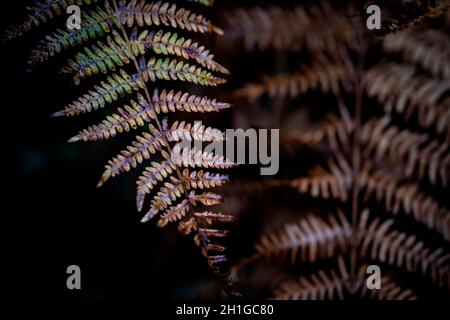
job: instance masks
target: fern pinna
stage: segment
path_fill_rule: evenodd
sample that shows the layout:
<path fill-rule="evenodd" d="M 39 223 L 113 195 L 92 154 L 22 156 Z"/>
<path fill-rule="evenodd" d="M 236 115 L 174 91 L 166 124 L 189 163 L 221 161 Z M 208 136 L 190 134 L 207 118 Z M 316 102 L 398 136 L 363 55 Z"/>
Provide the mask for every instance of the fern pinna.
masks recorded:
<path fill-rule="evenodd" d="M 450 55 L 448 31 L 449 1 L 411 1 L 402 9 L 402 1 L 373 1 L 383 9 L 382 29 L 371 31 L 366 28 L 363 2 L 335 4 L 310 1 L 288 9 L 282 6 L 239 8 L 225 14 L 225 33 L 229 38 L 228 47 L 238 52 L 241 57 L 249 56 L 247 63 L 265 61 L 272 55 L 285 62 L 285 72 L 273 72 L 273 65 L 257 82 L 248 75 L 241 75 L 250 81 L 233 91 L 234 97 L 252 106 L 252 125 L 279 127 L 284 157 L 279 176 L 263 180 L 235 182 L 230 194 L 253 194 L 260 199 L 277 195 L 260 205 L 254 201 L 244 202 L 241 224 L 247 219 L 261 221 L 262 228 L 257 232 L 254 246 L 241 253 L 242 259 L 233 269 L 250 296 L 286 299 L 335 299 L 354 298 L 383 299 L 448 298 L 450 286 L 450 211 L 447 203 L 450 179 L 449 72 Z M 381 290 L 368 291 L 366 285 L 366 267 L 372 263 L 381 267 Z M 267 273 L 277 273 L 272 277 L 260 276 Z"/>
<path fill-rule="evenodd" d="M 213 73 L 228 74 L 228 70 L 217 62 L 207 48 L 192 39 L 176 34 L 176 30 L 192 33 L 209 33 L 222 34 L 221 30 L 201 15 L 168 2 L 156 1 L 143 1 L 51 0 L 37 1 L 30 9 L 28 19 L 22 24 L 7 31 L 6 39 L 16 38 L 56 17 L 65 15 L 68 7 L 74 4 L 83 8 L 81 29 L 59 28 L 46 36 L 32 52 L 29 61 L 31 68 L 72 47 L 80 48 L 62 69 L 63 73 L 72 76 L 76 85 L 95 75 L 103 79 L 84 94 L 52 116 L 75 116 L 106 107 L 116 102 L 121 103 L 126 96 L 132 97 L 104 120 L 81 131 L 68 141 L 93 141 L 109 139 L 121 133 L 145 127 L 144 131 L 137 136 L 134 142 L 109 161 L 98 185 L 102 185 L 110 178 L 129 171 L 145 162 L 147 166 L 137 181 L 137 206 L 139 211 L 146 209 L 142 223 L 159 216 L 158 226 L 163 227 L 170 223 L 177 223 L 179 231 L 184 234 L 195 234 L 194 238 L 213 270 L 225 283 L 225 287 L 231 293 L 228 283 L 226 248 L 221 244 L 234 217 L 223 213 L 216 213 L 200 208 L 220 203 L 222 199 L 220 195 L 204 190 L 225 184 L 229 180 L 227 175 L 214 172 L 215 169 L 231 168 L 235 165 L 221 156 L 177 145 L 182 141 L 214 142 L 224 140 L 224 134 L 217 129 L 202 125 L 176 121 L 170 124 L 164 115 L 176 112 L 216 112 L 231 106 L 207 97 L 170 89 L 158 89 L 155 84 L 160 80 L 178 81 L 207 86 L 216 86 L 226 81 Z M 212 5 L 212 0 L 189 0 L 204 5 Z M 147 196 L 152 199 L 145 205 Z"/>

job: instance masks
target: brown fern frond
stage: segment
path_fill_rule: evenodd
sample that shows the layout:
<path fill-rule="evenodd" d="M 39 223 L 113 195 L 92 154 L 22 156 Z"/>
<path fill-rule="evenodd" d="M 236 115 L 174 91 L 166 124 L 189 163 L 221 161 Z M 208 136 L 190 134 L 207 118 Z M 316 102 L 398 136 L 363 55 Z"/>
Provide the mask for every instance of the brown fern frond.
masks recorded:
<path fill-rule="evenodd" d="M 365 274 L 367 266 L 362 264 L 357 273 L 356 277 L 352 277 L 341 256 L 338 259 L 338 269 L 334 268 L 327 272 L 321 270 L 309 276 L 302 276 L 295 280 L 282 283 L 275 293 L 274 299 L 279 300 L 325 300 L 344 299 L 346 294 L 354 295 L 358 295 L 363 299 L 367 297 L 373 300 L 415 300 L 416 298 L 411 289 L 405 289 L 400 286 L 389 277 L 385 276 L 381 277 L 381 288 L 376 290 L 368 290 L 365 284 Z"/>
<path fill-rule="evenodd" d="M 416 75 L 416 71 L 414 67 L 403 65 L 387 64 L 381 64 L 370 69 L 367 73 L 364 80 L 367 93 L 369 97 L 373 97 L 377 99 L 379 103 L 383 105 L 386 112 L 395 112 L 402 115 L 407 122 L 416 112 L 417 123 L 424 128 L 435 127 L 437 132 L 446 135 L 447 141 L 450 141 L 450 126 L 446 123 L 440 122 L 441 116 L 448 120 L 448 106 L 450 102 L 448 98 L 447 94 L 450 89 L 450 81 L 446 79 L 434 79 L 427 77 Z"/>
<path fill-rule="evenodd" d="M 84 53 L 80 52 L 76 54 L 74 60 L 69 59 L 67 67 L 62 68 L 61 72 L 68 74 L 73 74 L 75 84 L 79 84 L 82 79 L 92 75 L 101 73 L 106 74 L 110 71 L 115 71 L 117 67 L 122 67 L 132 61 L 133 52 L 122 38 L 117 31 L 113 30 L 111 36 L 107 36 L 106 43 L 98 42 L 90 48 L 84 48 Z"/>
<path fill-rule="evenodd" d="M 236 164 L 226 159 L 221 155 L 215 155 L 206 151 L 204 152 L 195 148 L 185 147 L 181 147 L 178 143 L 172 150 L 172 160 L 176 165 L 184 167 L 189 167 L 196 168 L 194 167 L 205 168 L 213 168 L 220 169 L 231 168 L 236 166 Z"/>
<path fill-rule="evenodd" d="M 102 81 L 99 85 L 94 86 L 94 89 L 89 91 L 81 97 L 77 99 L 62 110 L 54 113 L 52 116 L 56 117 L 63 116 L 72 116 L 90 112 L 104 107 L 108 104 L 119 99 L 121 96 L 142 90 L 145 86 L 145 82 L 137 77 L 136 75 L 131 76 L 126 72 L 120 68 L 119 73 L 113 74 L 107 77 L 106 81 Z"/>
<path fill-rule="evenodd" d="M 416 26 L 422 23 L 427 19 L 431 18 L 435 18 L 445 13 L 450 7 L 450 3 L 446 0 L 441 3 L 439 3 L 435 6 L 427 6 L 426 10 L 417 14 L 418 15 L 409 16 L 403 19 L 397 20 L 388 20 L 382 21 L 381 30 L 376 30 L 378 35 L 383 35 L 391 33 L 395 33 L 400 31 L 411 27 Z"/>
<path fill-rule="evenodd" d="M 242 97 L 254 101 L 264 95 L 271 97 L 283 98 L 286 97 L 293 98 L 312 90 L 317 90 L 323 93 L 333 93 L 339 96 L 342 86 L 347 92 L 352 90 L 350 79 L 351 75 L 348 69 L 341 64 L 335 63 L 325 58 L 319 59 L 313 64 L 308 66 L 302 65 L 298 73 L 287 75 L 263 76 L 262 82 L 246 84 L 243 88 L 237 90 L 234 94 L 237 97 Z"/>
<path fill-rule="evenodd" d="M 224 185 L 229 180 L 227 175 L 223 175 L 216 173 L 216 174 L 208 172 L 204 172 L 203 170 L 189 172 L 189 169 L 184 169 L 182 174 L 185 182 L 189 184 L 193 188 L 206 189 Z"/>
<path fill-rule="evenodd" d="M 446 45 L 450 40 L 450 39 L 446 33 L 440 31 L 431 29 L 419 30 L 413 29 L 415 30 L 406 30 L 403 32 L 386 36 L 383 40 L 383 47 L 386 53 L 401 53 L 403 58 L 406 61 L 417 64 L 434 76 L 450 78 L 450 51 Z"/>
<path fill-rule="evenodd" d="M 182 219 L 187 213 L 189 210 L 189 204 L 187 200 L 186 199 L 181 202 L 175 206 L 170 207 L 167 211 L 160 215 L 160 218 L 157 224 L 158 227 L 163 227 L 167 225 L 168 223 L 178 221 Z"/>
<path fill-rule="evenodd" d="M 209 72 L 193 65 L 175 60 L 151 58 L 146 66 L 142 66 L 143 75 L 141 80 L 140 74 L 130 75 L 120 68 L 120 72 L 107 77 L 107 82 L 103 81 L 82 97 L 77 99 L 63 110 L 53 114 L 53 116 L 76 115 L 98 109 L 103 108 L 106 104 L 116 100 L 121 96 L 132 93 L 134 91 L 139 91 L 145 88 L 145 82 L 150 80 L 153 82 L 157 80 L 177 80 L 190 82 L 207 86 L 216 86 L 225 82 L 225 80 L 214 76 Z"/>
<path fill-rule="evenodd" d="M 223 34 L 223 31 L 219 28 L 215 26 L 201 15 L 199 15 L 183 8 L 177 9 L 177 5 L 160 1 L 148 3 L 144 1 L 133 0 L 128 3 L 125 1 L 121 1 L 118 10 L 118 16 L 121 23 L 130 27 L 136 24 L 141 27 L 145 25 L 150 26 L 154 25 L 157 26 L 162 25 L 167 26 L 171 26 L 175 28 L 185 29 L 188 31 L 205 33 L 203 32 L 214 32 L 218 34 Z"/>
<path fill-rule="evenodd" d="M 252 51 L 256 49 L 265 50 L 269 48 L 298 51 L 304 48 L 313 52 L 320 52 L 324 50 L 337 54 L 342 53 L 342 44 L 352 47 L 354 43 L 354 33 L 351 24 L 338 9 L 333 7 L 329 2 L 321 1 L 319 5 L 309 7 L 299 6 L 292 8 L 282 8 L 273 6 L 268 8 L 254 7 L 249 9 L 239 8 L 227 13 L 225 17 L 226 30 L 225 35 L 235 40 L 242 40 L 245 50 Z"/>
<path fill-rule="evenodd" d="M 137 136 L 135 141 L 118 155 L 109 161 L 105 171 L 102 176 L 98 185 L 98 187 L 103 185 L 110 177 L 113 177 L 121 173 L 130 171 L 132 168 L 136 168 L 138 164 L 142 163 L 145 159 L 149 159 L 151 155 L 156 153 L 157 151 L 161 151 L 162 147 L 167 147 L 167 142 L 165 138 L 165 131 L 161 132 L 152 125 L 149 125 L 149 132 L 142 133 L 142 136 Z"/>
<path fill-rule="evenodd" d="M 374 161 L 388 160 L 394 165 L 402 168 L 407 178 L 415 174 L 420 178 L 428 177 L 431 183 L 436 184 L 439 179 L 445 187 L 449 184 L 450 160 L 450 149 L 447 143 L 441 143 L 425 134 L 416 133 L 409 130 L 402 130 L 395 126 L 391 125 L 388 116 L 381 119 L 373 119 L 367 122 L 364 127 L 361 136 L 361 140 L 365 145 L 364 154 L 367 158 L 373 155 Z"/>

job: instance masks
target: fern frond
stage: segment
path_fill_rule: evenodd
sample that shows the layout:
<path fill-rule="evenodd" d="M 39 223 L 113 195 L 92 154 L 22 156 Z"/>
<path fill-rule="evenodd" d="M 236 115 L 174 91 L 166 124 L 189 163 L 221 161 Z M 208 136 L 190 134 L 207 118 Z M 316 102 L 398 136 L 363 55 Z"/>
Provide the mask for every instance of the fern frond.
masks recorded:
<path fill-rule="evenodd" d="M 386 275 L 380 278 L 381 288 L 376 290 L 368 290 L 365 282 L 367 265 L 363 265 L 358 269 L 355 277 L 352 277 L 345 264 L 341 255 L 338 259 L 338 269 L 334 268 L 327 272 L 321 270 L 309 276 L 302 276 L 295 280 L 282 283 L 279 288 L 275 291 L 275 299 L 280 300 L 332 300 L 336 299 L 343 300 L 347 294 L 352 296 L 359 295 L 362 299 L 367 297 L 373 300 L 415 300 L 416 298 L 412 290 L 403 288 Z"/>
<path fill-rule="evenodd" d="M 323 52 L 323 50 L 339 55 L 342 50 L 342 44 L 350 47 L 354 45 L 354 38 L 355 34 L 350 23 L 339 10 L 326 1 L 322 1 L 318 4 L 309 7 L 301 6 L 296 6 L 292 8 L 282 8 L 274 6 L 268 7 L 238 8 L 225 15 L 226 30 L 225 35 L 233 39 L 242 40 L 245 50 L 252 51 L 256 49 L 263 50 L 271 49 L 299 51 L 305 48 L 312 52 Z"/>
<path fill-rule="evenodd" d="M 214 154 L 195 149 L 196 148 L 185 147 L 181 148 L 179 144 L 176 144 L 172 150 L 172 160 L 177 166 L 182 167 L 189 167 L 196 168 L 194 167 L 205 168 L 213 168 L 220 169 L 231 168 L 237 165 L 220 155 L 214 155 Z"/>
<path fill-rule="evenodd" d="M 4 40 L 10 40 L 22 36 L 33 28 L 46 23 L 53 18 L 61 15 L 66 13 L 66 10 L 69 6 L 74 5 L 82 6 L 83 5 L 88 5 L 92 3 L 97 2 L 97 0 L 43 0 L 39 1 L 35 1 L 34 6 L 26 8 L 30 11 L 25 22 L 24 22 L 18 26 L 12 27 L 7 30 L 4 36 Z"/>
<path fill-rule="evenodd" d="M 127 44 L 117 32 L 113 30 L 112 33 L 112 37 L 108 36 L 105 43 L 99 42 L 90 48 L 84 48 L 84 53 L 80 52 L 76 55 L 75 60 L 68 60 L 68 66 L 62 69 L 62 73 L 73 74 L 75 84 L 79 84 L 81 79 L 100 73 L 106 74 L 110 71 L 115 71 L 117 67 L 122 67 L 132 61 L 133 52 L 129 48 Z"/>
<path fill-rule="evenodd" d="M 119 70 L 119 74 L 115 73 L 107 77 L 107 82 L 103 81 L 92 90 L 66 107 L 64 110 L 54 113 L 53 116 L 71 116 L 92 111 L 103 107 L 107 104 L 117 100 L 119 97 L 145 88 L 145 82 L 149 80 L 154 82 L 158 79 L 165 80 L 178 80 L 191 82 L 208 86 L 215 86 L 224 82 L 226 80 L 212 76 L 209 72 L 175 59 L 171 61 L 167 58 L 166 60 L 151 58 L 147 66 L 141 71 L 145 71 L 145 77 L 141 80 L 138 73 L 131 76 L 121 69 Z"/>
<path fill-rule="evenodd" d="M 381 288 L 376 290 L 369 290 L 364 284 L 360 288 L 360 292 L 361 298 L 369 297 L 372 300 L 416 300 L 417 298 L 413 291 L 413 290 L 404 288 L 387 276 L 383 276 L 380 280 L 380 284 Z"/>
<path fill-rule="evenodd" d="M 361 256 L 392 265 L 405 268 L 409 272 L 417 272 L 431 277 L 432 281 L 440 286 L 450 287 L 450 274 L 449 265 L 450 255 L 444 253 L 444 249 L 439 249 L 433 250 L 427 247 L 422 241 L 418 241 L 414 235 L 409 235 L 391 228 L 394 220 L 388 220 L 381 222 L 379 218 L 375 218 L 367 227 L 368 215 L 368 210 L 364 211 L 360 220 L 359 229 L 361 233 L 361 239 L 360 252 Z"/>
<path fill-rule="evenodd" d="M 219 34 L 223 34 L 223 31 L 219 28 L 215 26 L 201 15 L 199 15 L 183 8 L 177 9 L 177 5 L 160 1 L 147 3 L 144 1 L 133 0 L 128 3 L 125 0 L 120 2 L 118 10 L 118 17 L 122 24 L 131 27 L 136 24 L 141 27 L 145 25 L 150 26 L 154 25 L 159 26 L 159 25 L 170 26 L 174 28 L 186 29 L 188 31 L 198 32 L 202 33 L 209 32 L 213 32 Z"/>
<path fill-rule="evenodd" d="M 218 84 L 222 84 L 226 82 L 224 79 L 214 76 L 209 72 L 193 65 L 174 59 L 170 60 L 169 58 L 164 59 L 160 58 L 151 58 L 148 62 L 146 67 L 143 70 L 149 78 L 153 81 L 157 79 L 164 80 L 177 80 L 186 81 L 207 86 L 217 86 Z"/>
<path fill-rule="evenodd" d="M 151 119 L 155 119 L 156 115 L 153 109 L 147 105 L 142 95 L 138 94 L 138 103 L 131 99 L 131 106 L 125 105 L 124 108 L 118 108 L 117 113 L 109 116 L 99 124 L 91 126 L 81 131 L 75 136 L 70 139 L 69 142 L 74 142 L 82 140 L 87 141 L 94 141 L 108 139 L 111 137 L 115 137 L 118 133 L 128 132 L 151 121 Z"/>
<path fill-rule="evenodd" d="M 429 18 L 434 18 L 439 16 L 446 12 L 450 8 L 450 4 L 447 0 L 434 6 L 428 6 L 424 12 L 414 16 L 399 20 L 387 20 L 382 22 L 381 30 L 377 30 L 377 34 L 383 35 L 391 33 L 395 33 L 408 28 L 419 25 Z"/>
<path fill-rule="evenodd" d="M 414 30 L 406 30 L 403 32 L 386 36 L 383 40 L 383 46 L 386 53 L 401 53 L 404 60 L 417 64 L 435 76 L 440 76 L 446 78 L 450 78 L 450 52 L 445 44 L 449 42 L 450 38 L 445 33 L 435 30 L 429 29 L 424 31 Z"/>
<path fill-rule="evenodd" d="M 376 98 L 379 103 L 383 105 L 386 112 L 395 112 L 402 115 L 407 122 L 414 113 L 417 113 L 417 122 L 421 127 L 428 128 L 435 126 L 438 133 L 445 133 L 449 142 L 450 140 L 450 126 L 446 123 L 439 121 L 440 117 L 448 118 L 448 107 L 450 100 L 446 99 L 446 94 L 450 89 L 450 81 L 446 79 L 434 79 L 416 75 L 416 70 L 410 66 L 390 64 L 381 64 L 372 68 L 367 72 L 364 82 L 368 96 Z"/>
<path fill-rule="evenodd" d="M 162 181 L 166 178 L 171 175 L 173 171 L 177 168 L 173 162 L 169 159 L 169 155 L 162 151 L 162 157 L 167 160 L 160 162 L 152 162 L 150 166 L 147 167 L 139 178 L 137 182 L 137 194 L 136 199 L 137 207 L 138 211 L 141 211 L 143 206 L 145 195 L 150 193 L 154 187 L 157 183 Z"/>
<path fill-rule="evenodd" d="M 159 190 L 156 194 L 151 201 L 151 205 L 149 210 L 144 216 L 141 221 L 143 223 L 148 221 L 160 213 L 161 213 L 161 218 L 164 213 L 168 213 L 167 214 L 166 218 L 170 216 L 172 217 L 176 216 L 176 212 L 181 209 L 188 208 L 189 203 L 187 199 L 185 199 L 177 205 L 169 208 L 176 200 L 180 198 L 184 195 L 186 190 L 184 186 L 183 182 L 172 176 L 170 178 L 172 182 L 165 182 L 163 186 Z"/>
<path fill-rule="evenodd" d="M 174 142 L 185 141 L 189 141 L 196 140 L 206 142 L 217 141 L 221 141 L 225 140 L 225 134 L 220 131 L 220 130 L 202 125 L 201 122 L 197 122 L 193 125 L 188 123 L 175 121 L 167 134 L 168 141 Z"/>
<path fill-rule="evenodd" d="M 214 4 L 214 0 L 187 0 L 193 2 L 194 2 L 208 6 L 212 6 Z"/>
<path fill-rule="evenodd" d="M 136 168 L 138 164 L 142 163 L 144 159 L 149 159 L 151 155 L 156 153 L 157 151 L 161 151 L 162 147 L 167 147 L 167 142 L 165 138 L 165 131 L 161 132 L 152 125 L 149 125 L 149 132 L 142 133 L 142 136 L 137 136 L 135 141 L 118 155 L 112 159 L 108 161 L 108 165 L 105 166 L 106 170 L 97 186 L 101 186 L 109 177 L 113 177 L 121 173 L 130 171 L 132 168 Z"/>
<path fill-rule="evenodd" d="M 131 36 L 130 40 L 132 48 L 135 53 L 139 52 L 143 54 L 147 48 L 151 48 L 156 54 L 169 55 L 174 55 L 182 57 L 186 59 L 192 59 L 204 67 L 208 68 L 209 70 L 229 74 L 229 71 L 214 60 L 213 61 L 214 55 L 209 53 L 209 50 L 190 39 L 186 39 L 183 37 L 179 37 L 177 33 L 167 32 L 161 30 L 157 32 L 145 30 L 139 35 L 135 34 Z"/>
<path fill-rule="evenodd" d="M 333 92 L 337 96 L 341 90 L 341 85 L 347 92 L 352 90 L 349 71 L 341 64 L 334 63 L 326 59 L 320 60 L 311 65 L 307 66 L 302 66 L 300 72 L 288 75 L 262 76 L 262 83 L 250 83 L 235 92 L 235 96 L 248 98 L 251 102 L 265 95 L 272 97 L 283 98 L 288 97 L 293 98 L 312 90 L 317 90 L 323 93 Z"/>
<path fill-rule="evenodd" d="M 405 214 L 410 215 L 418 222 L 423 224 L 430 228 L 435 230 L 443 235 L 444 239 L 450 240 L 450 210 L 440 205 L 436 200 L 422 192 L 420 187 L 416 184 L 408 182 L 404 183 L 401 179 L 380 170 L 371 173 L 366 166 L 359 177 L 359 184 L 365 190 L 364 199 L 367 201 L 373 194 L 378 202 L 383 202 L 387 211 L 395 215 L 399 214 L 401 209 Z"/>
<path fill-rule="evenodd" d="M 310 215 L 296 223 L 285 225 L 282 230 L 263 236 L 258 242 L 255 248 L 255 253 L 252 259 L 256 259 L 264 257 L 270 258 L 273 257 L 280 261 L 289 258 L 290 263 L 294 264 L 297 260 L 313 262 L 322 258 L 331 258 L 337 253 L 346 251 L 348 247 L 348 240 L 351 235 L 351 227 L 342 212 L 338 211 L 337 216 L 329 215 L 327 222 L 320 218 L 313 215 Z"/>
<path fill-rule="evenodd" d="M 431 183 L 435 184 L 439 179 L 445 187 L 449 183 L 450 161 L 449 145 L 430 138 L 427 134 L 420 134 L 406 130 L 402 130 L 397 127 L 390 124 L 390 119 L 386 117 L 382 119 L 372 119 L 365 124 L 362 134 L 362 141 L 366 144 L 364 152 L 366 157 L 372 155 L 376 161 L 381 161 L 381 159 L 387 159 L 394 165 L 404 168 L 405 175 L 409 177 L 416 173 L 421 178 L 427 176 Z"/>
<path fill-rule="evenodd" d="M 310 196 L 315 198 L 320 197 L 326 199 L 331 198 L 340 200 L 344 202 L 348 200 L 348 194 L 353 181 L 352 172 L 346 160 L 342 155 L 336 154 L 336 161 L 332 159 L 328 159 L 328 170 L 321 166 L 317 166 L 310 171 L 307 177 L 303 177 L 289 180 L 274 180 L 267 183 L 267 186 L 274 187 L 287 186 L 292 188 L 303 194 L 309 194 Z"/>
<path fill-rule="evenodd" d="M 293 145 L 304 145 L 313 146 L 321 143 L 325 143 L 334 151 L 350 150 L 350 135 L 353 131 L 354 127 L 352 120 L 348 121 L 338 117 L 333 114 L 327 114 L 325 121 L 319 124 L 317 128 L 310 131 L 303 132 L 296 130 L 291 130 L 283 132 L 281 138 L 286 144 Z"/>
<path fill-rule="evenodd" d="M 113 103 L 127 95 L 136 94 L 137 98 L 131 98 L 129 103 L 98 124 L 81 131 L 69 141 L 107 139 L 125 131 L 129 131 L 148 123 L 149 131 L 138 135 L 132 143 L 109 161 L 97 186 L 104 184 L 109 178 L 135 168 L 153 155 L 157 158 L 148 165 L 137 182 L 137 194 L 136 203 L 140 211 L 143 207 L 146 195 L 157 189 L 150 202 L 150 207 L 142 220 L 144 222 L 159 214 L 158 226 L 162 227 L 172 222 L 178 221 L 179 229 L 184 233 L 196 232 L 194 239 L 213 270 L 227 285 L 225 289 L 230 290 L 227 270 L 221 264 L 226 261 L 225 247 L 218 242 L 228 234 L 223 223 L 235 220 L 224 215 L 211 213 L 197 214 L 192 212 L 197 205 L 208 206 L 222 203 L 222 197 L 212 192 L 195 193 L 192 189 L 205 189 L 223 185 L 229 176 L 203 171 L 208 168 L 221 169 L 234 167 L 236 165 L 219 155 L 178 147 L 172 148 L 171 142 L 197 140 L 201 142 L 222 141 L 226 138 L 219 130 L 196 123 L 176 122 L 169 128 L 166 118 L 159 119 L 159 114 L 178 111 L 197 112 L 210 112 L 228 108 L 230 104 L 182 92 L 154 90 L 152 97 L 146 84 L 160 80 L 178 80 L 206 86 L 214 86 L 224 83 L 224 79 L 215 76 L 210 72 L 219 72 L 227 74 L 228 70 L 219 64 L 207 48 L 192 40 L 171 32 L 147 30 L 139 33 L 137 27 L 150 26 L 172 27 L 178 29 L 202 33 L 211 32 L 222 34 L 222 31 L 201 15 L 167 2 L 121 1 L 118 7 L 116 0 L 111 0 L 112 7 L 108 2 L 83 14 L 83 28 L 70 31 L 59 29 L 44 38 L 32 53 L 29 63 L 33 66 L 64 50 L 95 39 L 94 45 L 83 46 L 61 71 L 73 75 L 76 84 L 86 77 L 97 74 L 103 79 L 89 91 L 53 116 L 69 116 L 89 112 Z M 39 20 L 35 24 L 43 23 L 53 16 L 62 14 L 62 8 L 74 2 L 90 4 L 90 0 L 76 0 L 60 1 L 48 0 L 37 6 L 35 15 Z M 9 36 L 19 35 L 31 28 L 31 19 Z M 135 69 L 134 73 L 121 69 L 131 62 Z M 205 5 L 211 5 L 213 0 L 192 0 Z M 190 171 L 184 167 L 198 167 L 200 171 Z M 154 54 L 149 58 L 145 57 L 147 49 Z M 136 26 L 132 32 L 126 28 Z"/>
<path fill-rule="evenodd" d="M 120 69 L 118 75 L 117 73 L 107 76 L 106 81 L 101 81 L 100 85 L 95 85 L 93 89 L 67 106 L 62 110 L 54 113 L 52 116 L 56 117 L 63 116 L 72 116 L 90 112 L 99 108 L 103 108 L 107 104 L 117 100 L 122 96 L 138 91 L 145 88 L 145 82 L 140 80 L 137 75 L 130 76 L 128 73 L 121 69 Z"/>
<path fill-rule="evenodd" d="M 163 227 L 167 225 L 168 223 L 177 221 L 182 219 L 187 213 L 189 209 L 189 202 L 186 200 L 181 201 L 178 205 L 170 207 L 165 213 L 161 215 L 159 220 L 157 224 L 158 227 Z"/>
<path fill-rule="evenodd" d="M 105 36 L 110 33 L 113 28 L 118 26 L 118 21 L 114 17 L 112 10 L 109 6 L 105 5 L 105 9 L 99 7 L 83 14 L 83 25 L 81 29 L 66 30 L 59 29 L 44 38 L 32 52 L 28 62 L 32 67 L 49 59 L 62 51 L 96 38 Z"/>
<path fill-rule="evenodd" d="M 188 169 L 184 169 L 182 173 L 185 183 L 189 184 L 192 188 L 196 189 L 197 188 L 202 189 L 211 188 L 223 185 L 229 181 L 228 177 L 227 175 L 223 175 L 216 173 L 216 174 L 208 172 L 204 172 L 203 170 L 197 171 L 199 172 L 194 171 L 190 172 Z"/>
<path fill-rule="evenodd" d="M 205 206 L 212 206 L 223 202 L 221 196 L 215 193 L 211 192 L 204 192 L 200 194 L 195 194 L 195 192 L 191 192 L 188 197 L 192 204 L 196 204 L 198 202 Z"/>
<path fill-rule="evenodd" d="M 188 169 L 184 169 L 180 180 L 171 177 L 172 183 L 164 183 L 164 191 L 167 196 L 173 200 L 173 192 L 170 190 L 183 190 L 211 188 L 216 186 L 220 186 L 228 182 L 228 176 L 217 174 L 203 173 L 203 171 L 195 172 L 190 173 Z M 149 194 L 156 184 L 161 181 L 170 174 L 175 167 L 172 161 L 169 160 L 158 165 L 156 163 L 152 166 L 147 168 L 143 175 L 139 178 L 137 195 L 136 199 L 138 211 L 141 211 L 146 195 Z M 221 202 L 221 197 L 210 192 L 207 192 L 199 195 L 191 194 L 186 198 L 194 204 L 199 201 L 204 205 L 213 205 Z M 177 184 L 174 187 L 173 183 Z"/>
<path fill-rule="evenodd" d="M 281 284 L 279 288 L 276 290 L 274 299 L 279 300 L 319 300 L 339 298 L 341 301 L 344 297 L 346 287 L 351 280 L 350 274 L 348 272 L 342 257 L 338 257 L 338 270 L 332 268 L 328 273 L 322 270 L 319 271 L 307 277 L 303 275 L 294 281 L 289 281 Z"/>

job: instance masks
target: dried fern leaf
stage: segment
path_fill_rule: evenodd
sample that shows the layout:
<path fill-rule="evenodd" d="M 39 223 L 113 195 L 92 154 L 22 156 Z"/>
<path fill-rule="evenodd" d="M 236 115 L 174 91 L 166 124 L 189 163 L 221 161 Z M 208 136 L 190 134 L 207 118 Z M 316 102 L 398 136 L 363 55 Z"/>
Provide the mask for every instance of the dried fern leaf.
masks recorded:
<path fill-rule="evenodd" d="M 145 99 L 138 93 L 138 103 L 131 99 L 131 106 L 126 105 L 122 108 L 118 108 L 116 113 L 108 117 L 100 123 L 89 127 L 81 131 L 75 136 L 70 139 L 69 142 L 74 142 L 82 140 L 87 141 L 94 141 L 108 139 L 117 135 L 123 132 L 128 132 L 153 120 L 156 118 L 156 114 L 152 108 L 146 104 Z"/>
<path fill-rule="evenodd" d="M 180 37 L 177 33 L 167 32 L 160 30 L 156 32 L 146 30 L 138 35 L 135 33 L 132 34 L 130 39 L 132 48 L 136 56 L 138 52 L 143 55 L 148 47 L 157 54 L 168 55 L 174 55 L 188 59 L 192 59 L 204 67 L 208 68 L 209 70 L 229 74 L 228 70 L 214 60 L 214 55 L 210 54 L 209 50 L 190 39 L 185 39 L 184 37 Z"/>
<path fill-rule="evenodd" d="M 218 111 L 232 107 L 229 103 L 218 102 L 214 99 L 210 99 L 207 97 L 202 97 L 188 94 L 180 91 L 176 92 L 172 90 L 168 91 L 164 90 L 160 92 L 156 89 L 155 89 L 152 96 L 152 103 L 157 113 L 165 113 L 178 111 L 195 112 L 209 112 Z"/>
<path fill-rule="evenodd" d="M 366 201 L 373 195 L 379 203 L 383 203 L 387 211 L 395 215 L 403 212 L 407 215 L 411 215 L 413 219 L 431 229 L 435 230 L 443 235 L 444 239 L 450 240 L 450 210 L 440 204 L 432 197 L 422 192 L 419 185 L 409 182 L 402 182 L 402 179 L 388 174 L 382 170 L 372 171 L 365 167 L 358 179 L 361 187 L 364 191 L 364 200 Z"/>
<path fill-rule="evenodd" d="M 342 212 L 338 211 L 337 215 L 329 215 L 327 222 L 320 218 L 313 215 L 310 215 L 305 218 L 301 219 L 298 223 L 286 224 L 283 229 L 271 234 L 264 235 L 258 242 L 255 248 L 255 253 L 252 260 L 265 257 L 270 258 L 272 257 L 278 260 L 282 260 L 289 258 L 290 263 L 294 264 L 297 260 L 313 262 L 320 259 L 333 257 L 337 253 L 341 253 L 346 251 L 348 247 L 348 240 L 351 236 L 351 227 Z"/>

